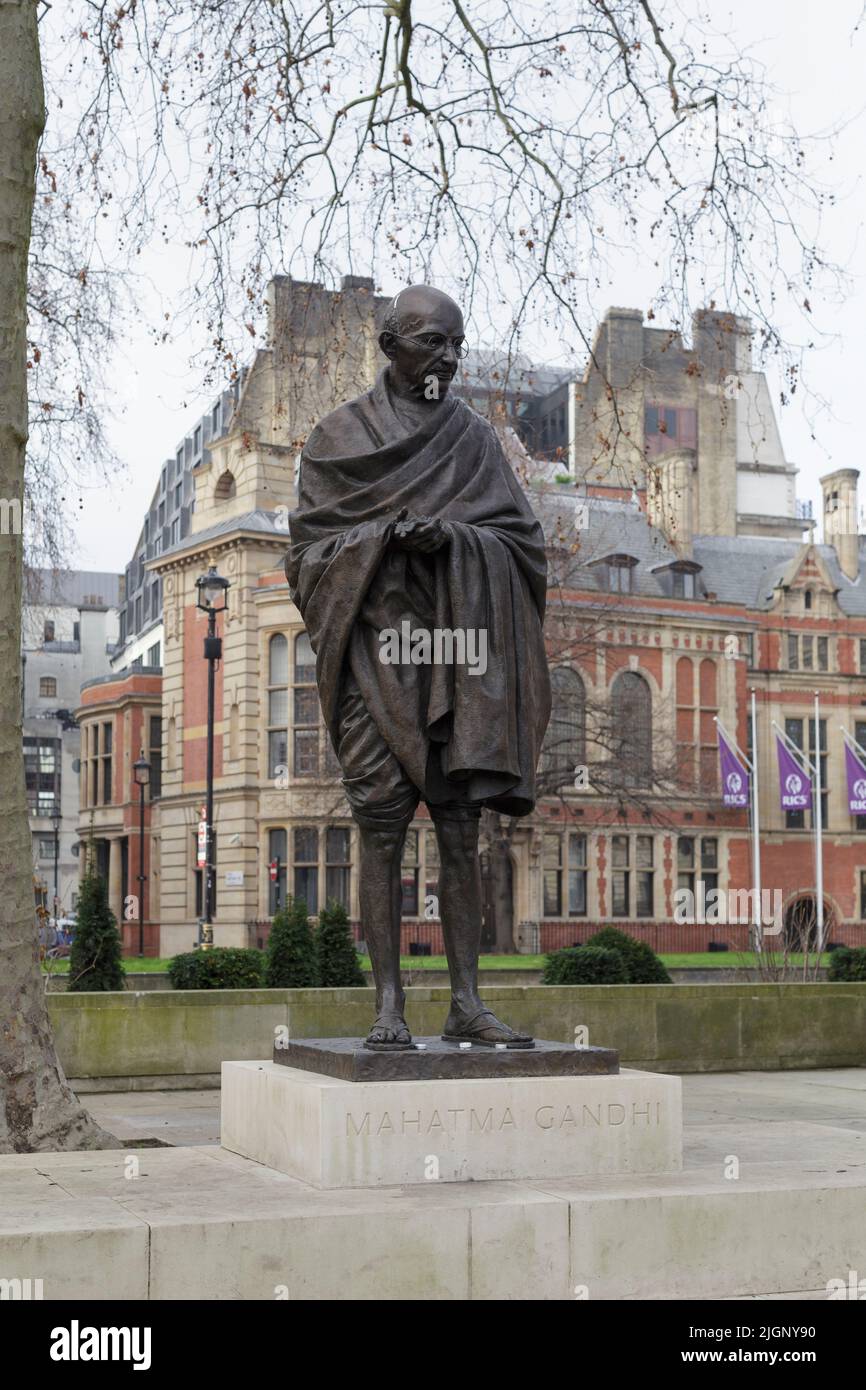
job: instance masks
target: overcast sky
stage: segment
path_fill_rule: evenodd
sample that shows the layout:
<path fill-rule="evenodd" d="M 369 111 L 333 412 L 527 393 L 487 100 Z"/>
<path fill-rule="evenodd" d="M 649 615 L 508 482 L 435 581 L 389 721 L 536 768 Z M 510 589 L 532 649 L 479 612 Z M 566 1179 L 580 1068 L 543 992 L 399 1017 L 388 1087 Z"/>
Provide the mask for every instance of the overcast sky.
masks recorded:
<path fill-rule="evenodd" d="M 823 247 L 830 258 L 847 266 L 852 278 L 851 294 L 841 306 L 815 307 L 818 324 L 833 335 L 831 342 L 811 354 L 805 368 L 814 392 L 830 402 L 830 411 L 818 414 L 801 396 L 779 414 L 781 434 L 788 459 L 799 467 L 798 497 L 811 497 L 818 517 L 819 475 L 839 466 L 861 467 L 861 409 L 866 361 L 866 283 L 862 272 L 865 205 L 863 170 L 866 125 L 863 77 L 866 29 L 853 33 L 859 14 L 858 0 L 836 0 L 819 8 L 810 0 L 691 0 L 684 0 L 684 9 L 698 6 L 766 64 L 779 93 L 779 105 L 802 134 L 818 133 L 844 120 L 848 125 L 815 173 L 835 190 L 840 200 Z M 200 371 L 189 368 L 191 353 L 207 345 L 184 340 L 155 347 L 144 322 L 156 323 L 186 280 L 189 254 L 180 246 L 154 250 L 142 259 L 142 272 L 155 288 L 141 291 L 142 327 L 130 335 L 114 368 L 113 396 L 118 418 L 109 433 L 126 471 L 109 486 L 84 488 L 77 509 L 78 551 L 72 562 L 84 569 L 122 570 L 130 559 L 161 465 L 217 394 L 200 390 Z M 641 273 L 640 256 L 630 251 L 613 270 L 597 301 L 601 313 L 608 303 L 647 308 L 652 285 Z M 774 400 L 778 400 L 780 382 L 770 375 Z M 384 292 L 393 292 L 401 286 L 384 284 Z M 860 504 L 866 503 L 866 478 Z"/>

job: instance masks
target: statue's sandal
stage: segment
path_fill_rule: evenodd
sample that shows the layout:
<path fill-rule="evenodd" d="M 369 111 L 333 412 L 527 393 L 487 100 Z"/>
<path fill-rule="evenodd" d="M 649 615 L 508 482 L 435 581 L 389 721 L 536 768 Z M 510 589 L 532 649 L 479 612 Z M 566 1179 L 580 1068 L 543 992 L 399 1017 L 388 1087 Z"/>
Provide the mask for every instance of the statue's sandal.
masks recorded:
<path fill-rule="evenodd" d="M 534 1040 L 532 1036 L 517 1033 L 499 1021 L 491 1011 L 485 1010 L 477 1014 L 466 1022 L 459 1032 L 444 1032 L 441 1036 L 443 1041 L 454 1042 L 470 1042 L 475 1045 L 493 1048 L 503 1044 L 510 1049 L 534 1048 Z M 499 1033 L 498 1037 L 484 1038 L 481 1033 Z M 484 1019 L 490 1019 L 493 1023 L 483 1023 Z"/>

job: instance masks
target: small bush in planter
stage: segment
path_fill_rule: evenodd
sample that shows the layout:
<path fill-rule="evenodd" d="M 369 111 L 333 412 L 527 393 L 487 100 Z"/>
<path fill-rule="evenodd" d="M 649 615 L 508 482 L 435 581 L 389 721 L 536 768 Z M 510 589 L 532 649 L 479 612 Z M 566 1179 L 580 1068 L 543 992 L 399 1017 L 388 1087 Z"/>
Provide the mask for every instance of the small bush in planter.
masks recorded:
<path fill-rule="evenodd" d="M 617 951 L 589 946 L 583 946 L 556 951 L 547 956 L 541 984 L 552 985 L 597 984 L 621 984 L 628 983 L 626 967 L 621 954 Z"/>
<path fill-rule="evenodd" d="M 309 921 L 307 903 L 303 898 L 289 897 L 285 906 L 274 915 L 266 952 L 265 985 L 269 988 L 296 988 L 315 987 L 318 982 L 316 952 L 316 945 Z"/>
<path fill-rule="evenodd" d="M 827 977 L 829 981 L 840 982 L 866 982 L 866 947 L 839 947 L 831 953 Z"/>
<path fill-rule="evenodd" d="M 123 990 L 125 982 L 125 972 L 122 963 L 122 947 L 115 917 L 109 906 L 105 881 L 94 873 L 88 872 L 80 884 L 77 925 L 71 948 L 68 990 L 72 992 Z"/>
<path fill-rule="evenodd" d="M 367 981 L 361 967 L 352 936 L 345 907 L 335 901 L 331 901 L 320 911 L 318 929 L 316 935 L 316 949 L 319 985 L 323 987 L 344 987 L 365 986 Z"/>
<path fill-rule="evenodd" d="M 671 978 L 664 964 L 647 943 L 640 941 L 613 927 L 605 927 L 593 935 L 585 945 L 594 947 L 615 950 L 621 954 L 626 968 L 628 982 L 638 984 L 661 983 L 671 983 Z"/>
<path fill-rule="evenodd" d="M 263 984 L 264 962 L 263 953 L 256 949 L 215 947 L 209 950 L 198 950 L 175 956 L 169 963 L 168 972 L 172 987 L 176 989 L 239 989 L 260 988 Z"/>

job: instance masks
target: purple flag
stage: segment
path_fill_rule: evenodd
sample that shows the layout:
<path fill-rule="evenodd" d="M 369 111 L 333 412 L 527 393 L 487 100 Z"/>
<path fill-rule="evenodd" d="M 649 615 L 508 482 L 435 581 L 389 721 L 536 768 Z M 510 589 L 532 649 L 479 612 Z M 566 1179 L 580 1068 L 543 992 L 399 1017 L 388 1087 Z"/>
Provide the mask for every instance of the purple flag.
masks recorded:
<path fill-rule="evenodd" d="M 786 746 L 781 736 L 776 733 L 779 774 L 781 810 L 812 810 L 812 792 L 811 781 Z"/>
<path fill-rule="evenodd" d="M 846 739 L 845 744 L 845 758 L 849 811 L 853 815 L 859 815 L 866 814 L 866 767 Z"/>
<path fill-rule="evenodd" d="M 717 725 L 723 804 L 728 807 L 745 807 L 749 806 L 750 790 L 750 781 L 748 773 Z"/>

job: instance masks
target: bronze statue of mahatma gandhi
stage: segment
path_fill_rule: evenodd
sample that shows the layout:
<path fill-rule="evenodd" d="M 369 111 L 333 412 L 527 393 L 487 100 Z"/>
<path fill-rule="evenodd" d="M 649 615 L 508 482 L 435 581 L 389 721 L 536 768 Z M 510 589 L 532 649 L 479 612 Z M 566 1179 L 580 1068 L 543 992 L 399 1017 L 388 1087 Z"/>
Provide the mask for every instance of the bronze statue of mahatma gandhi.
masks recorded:
<path fill-rule="evenodd" d="M 434 824 L 440 852 L 439 907 L 451 982 L 451 1008 L 442 1035 L 447 1041 L 528 1047 L 533 1040 L 502 1023 L 480 1000 L 477 982 L 482 913 L 478 834 L 482 806 L 520 817 L 534 808 L 536 766 L 550 711 L 550 687 L 542 632 L 547 576 L 544 536 L 489 422 L 448 391 L 464 349 L 464 323 L 458 304 L 436 289 L 419 285 L 399 292 L 387 311 L 378 343 L 388 361 L 371 390 L 331 412 L 312 430 L 301 459 L 298 509 L 291 515 L 286 574 L 315 652 L 320 703 L 342 770 L 342 784 L 360 833 L 360 906 L 376 987 L 376 1018 L 365 1045 L 384 1051 L 411 1047 L 400 971 L 401 861 L 406 832 L 422 799 Z M 411 651 L 395 658 L 394 633 L 411 635 Z M 485 662 L 458 659 L 464 650 L 485 651 Z"/>

